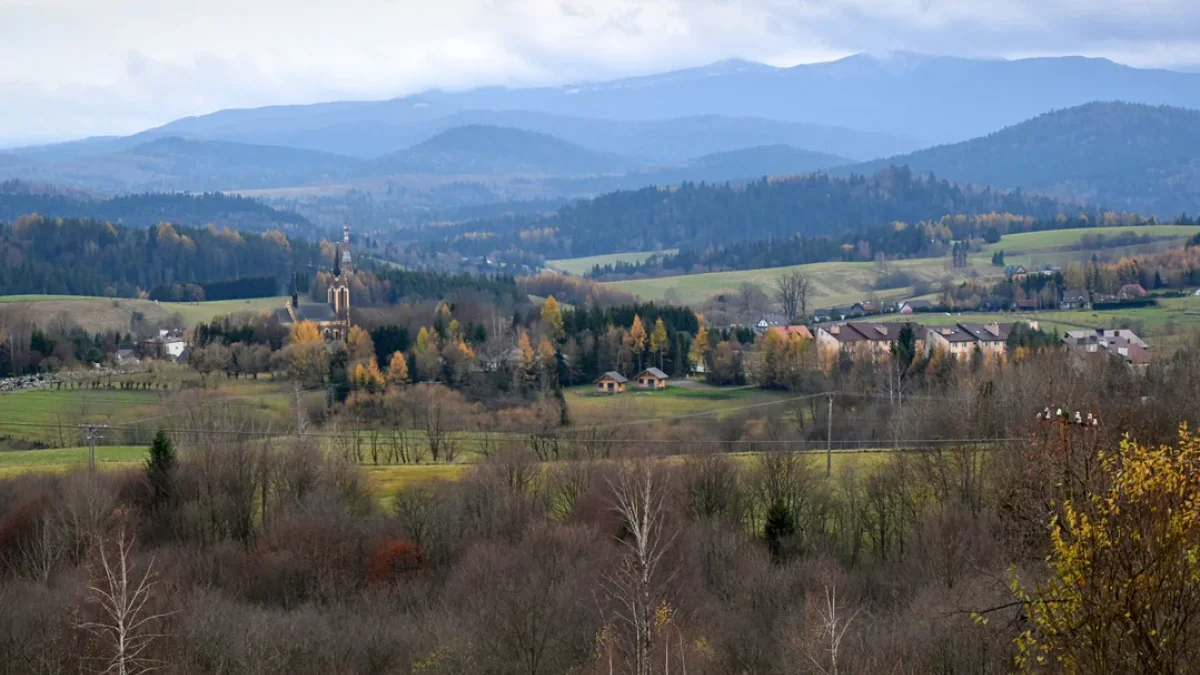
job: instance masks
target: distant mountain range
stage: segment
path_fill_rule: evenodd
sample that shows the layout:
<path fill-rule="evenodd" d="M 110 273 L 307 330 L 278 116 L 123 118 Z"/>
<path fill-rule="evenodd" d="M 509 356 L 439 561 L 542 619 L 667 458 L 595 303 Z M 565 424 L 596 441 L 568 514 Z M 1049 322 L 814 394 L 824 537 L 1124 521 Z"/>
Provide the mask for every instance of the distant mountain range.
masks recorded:
<path fill-rule="evenodd" d="M 487 125 L 470 125 L 448 129 L 409 148 L 368 159 L 304 149 L 232 142 L 163 137 L 119 149 L 115 140 L 104 153 L 63 154 L 48 150 L 24 155 L 0 154 L 0 177 L 87 188 L 104 193 L 235 190 L 335 184 L 377 183 L 383 181 L 428 183 L 422 179 L 470 181 L 490 180 L 500 183 L 515 179 L 545 183 L 533 193 L 539 198 L 565 198 L 591 195 L 622 188 L 696 180 L 723 181 L 826 169 L 851 162 L 848 157 L 779 145 L 761 146 L 721 152 L 668 164 L 649 163 L 629 156 L 600 152 L 544 133 Z"/>
<path fill-rule="evenodd" d="M 426 127 L 425 138 L 437 132 L 429 126 L 450 115 L 465 114 L 468 118 L 450 122 L 450 127 L 471 123 L 499 124 L 549 133 L 600 151 L 627 154 L 620 148 L 606 146 L 612 133 L 595 136 L 594 146 L 566 131 L 582 124 L 578 119 L 533 118 L 530 114 L 623 121 L 666 120 L 704 116 L 755 118 L 869 131 L 911 141 L 907 151 L 924 144 L 955 142 L 982 135 L 1048 111 L 1098 100 L 1115 100 L 1200 108 L 1200 74 L 1133 68 L 1102 59 L 1075 57 L 988 60 L 895 53 L 883 57 L 861 54 L 830 62 L 780 68 L 738 60 L 644 77 L 550 87 L 518 89 L 496 87 L 457 92 L 432 91 L 382 102 L 348 102 L 227 111 L 179 120 L 154 131 L 160 133 L 294 146 L 294 135 L 353 134 L 352 125 L 368 124 L 364 131 L 377 135 L 380 127 Z M 862 159 L 896 153 L 863 146 L 857 153 L 846 147 L 822 146 L 792 138 L 739 143 L 740 147 L 778 142 Z M 737 148 L 729 147 L 697 152 L 693 147 L 675 159 Z M 501 111 L 519 116 L 504 120 L 473 111 Z M 318 148 L 350 155 L 357 153 L 331 145 Z M 406 146 L 422 140 L 410 138 L 401 144 Z"/>
<path fill-rule="evenodd" d="M 432 91 L 387 101 L 326 103 L 225 111 L 183 119 L 127 137 L 97 138 L 0 152 L 0 177 L 85 188 L 101 194 L 159 191 L 288 189 L 288 199 L 324 199 L 322 219 L 340 217 L 331 200 L 352 191 L 389 204 L 375 224 L 385 228 L 406 222 L 407 214 L 519 200 L 563 200 L 652 185 L 738 180 L 847 167 L 868 174 L 887 164 L 906 164 L 950 178 L 1007 188 L 1044 191 L 1056 197 L 1167 215 L 1183 210 L 1197 211 L 1195 116 L 1188 108 L 1200 108 L 1200 74 L 1138 69 L 1103 60 L 1077 57 L 983 60 L 900 53 L 881 57 L 858 55 L 832 62 L 783 68 L 736 60 L 662 74 L 597 83 L 523 89 L 485 88 L 459 92 Z M 1131 104 L 1097 104 L 1116 99 Z"/>
<path fill-rule="evenodd" d="M 1007 189 L 1020 188 L 1066 199 L 1102 204 L 1108 207 L 1168 218 L 1184 213 L 1200 214 L 1200 111 L 1172 107 L 1106 102 L 1057 110 L 979 138 L 849 167 L 844 172 L 870 173 L 889 165 L 906 165 L 918 172 L 934 172 L 938 177 Z"/>

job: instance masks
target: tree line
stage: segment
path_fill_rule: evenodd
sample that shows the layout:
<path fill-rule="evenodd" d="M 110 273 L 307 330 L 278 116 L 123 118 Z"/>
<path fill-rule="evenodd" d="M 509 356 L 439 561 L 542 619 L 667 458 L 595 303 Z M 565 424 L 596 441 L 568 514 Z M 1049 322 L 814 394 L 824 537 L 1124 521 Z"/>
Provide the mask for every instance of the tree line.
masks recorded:
<path fill-rule="evenodd" d="M 0 225 L 0 255 L 7 263 L 0 268 L 0 294 L 42 293 L 120 297 L 136 297 L 158 286 L 230 280 L 267 273 L 278 279 L 287 279 L 296 268 L 304 269 L 321 263 L 321 247 L 301 239 L 290 239 L 278 229 L 258 234 L 211 226 L 196 228 L 179 226 L 164 222 L 143 229 L 88 219 L 47 217 L 35 214 L 18 217 L 12 224 Z"/>
<path fill-rule="evenodd" d="M 917 175 L 905 167 L 891 167 L 874 176 L 837 178 L 822 174 L 762 180 L 745 184 L 684 183 L 676 187 L 621 191 L 565 205 L 552 215 L 514 215 L 456 225 L 447 232 L 441 228 L 424 231 L 425 248 L 432 251 L 455 251 L 463 255 L 482 255 L 514 248 L 542 254 L 549 258 L 564 258 L 632 250 L 648 251 L 669 248 L 703 250 L 710 246 L 794 236 L 827 236 L 885 226 L 897 220 L 912 223 L 960 214 L 1015 213 L 1050 222 L 1063 213 L 1073 216 L 1082 210 L 1045 197 L 960 186 L 934 177 Z"/>
<path fill-rule="evenodd" d="M 78 192 L 10 180 L 0 182 L 0 221 L 13 221 L 22 215 L 35 213 L 57 218 L 89 219 L 123 224 L 132 227 L 149 227 L 163 221 L 189 224 L 212 223 L 220 227 L 260 232 L 272 229 L 317 234 L 313 224 L 296 212 L 279 210 L 252 198 L 216 192 L 198 194 L 176 193 L 148 193 L 125 195 L 104 199 L 95 199 Z"/>

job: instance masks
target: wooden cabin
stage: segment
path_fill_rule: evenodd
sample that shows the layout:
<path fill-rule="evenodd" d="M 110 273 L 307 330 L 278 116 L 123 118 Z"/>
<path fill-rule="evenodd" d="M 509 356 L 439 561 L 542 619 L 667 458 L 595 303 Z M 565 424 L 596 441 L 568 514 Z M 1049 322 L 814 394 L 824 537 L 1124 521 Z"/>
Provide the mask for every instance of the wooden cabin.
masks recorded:
<path fill-rule="evenodd" d="M 612 394 L 624 392 L 628 379 L 620 373 L 615 371 L 609 371 L 596 380 L 597 392 Z"/>
<path fill-rule="evenodd" d="M 638 388 L 645 389 L 660 390 L 666 388 L 668 376 L 661 370 L 655 367 L 651 367 L 646 369 L 637 375 L 636 379 Z"/>

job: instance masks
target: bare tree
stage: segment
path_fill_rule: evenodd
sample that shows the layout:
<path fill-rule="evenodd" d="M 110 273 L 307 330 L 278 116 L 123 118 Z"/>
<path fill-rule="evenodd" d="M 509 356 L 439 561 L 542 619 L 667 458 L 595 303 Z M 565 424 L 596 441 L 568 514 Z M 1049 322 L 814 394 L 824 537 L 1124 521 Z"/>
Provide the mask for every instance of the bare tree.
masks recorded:
<path fill-rule="evenodd" d="M 808 657 L 818 671 L 826 675 L 837 675 L 839 654 L 843 640 L 851 624 L 857 616 L 861 608 L 847 616 L 839 610 L 836 585 L 826 584 L 824 591 L 824 604 L 816 612 L 816 624 L 821 630 L 820 646 L 815 650 L 820 656 L 809 653 Z"/>
<path fill-rule="evenodd" d="M 806 315 L 810 284 L 809 278 L 801 272 L 795 270 L 790 273 L 775 277 L 776 297 L 789 321 L 793 321 Z"/>
<path fill-rule="evenodd" d="M 618 568 L 604 577 L 606 590 L 615 603 L 613 614 L 616 623 L 628 632 L 626 655 L 631 661 L 635 675 L 649 675 L 652 671 L 652 649 L 655 611 L 665 601 L 666 589 L 671 577 L 662 569 L 664 556 L 676 536 L 667 532 L 667 488 L 664 477 L 653 470 L 649 462 L 639 462 L 621 473 L 616 482 L 610 482 L 614 509 L 622 521 L 625 536 L 618 539 L 623 554 Z"/>
<path fill-rule="evenodd" d="M 161 667 L 146 655 L 147 651 L 161 634 L 155 632 L 157 625 L 170 614 L 152 611 L 152 602 L 157 581 L 152 558 L 140 576 L 133 569 L 132 556 L 134 541 L 122 522 L 118 527 L 111 550 L 104 538 L 97 538 L 97 562 L 94 581 L 87 588 L 88 602 L 99 607 L 99 616 L 96 620 L 83 623 L 79 626 L 99 637 L 111 651 L 104 668 L 98 672 L 106 675 L 136 675 L 153 671 Z"/>

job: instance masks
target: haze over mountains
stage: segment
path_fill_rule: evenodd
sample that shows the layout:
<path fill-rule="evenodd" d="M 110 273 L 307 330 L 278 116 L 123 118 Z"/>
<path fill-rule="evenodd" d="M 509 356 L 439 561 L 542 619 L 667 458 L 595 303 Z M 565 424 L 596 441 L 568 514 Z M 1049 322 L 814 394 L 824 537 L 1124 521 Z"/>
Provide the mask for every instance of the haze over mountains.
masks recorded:
<path fill-rule="evenodd" d="M 1138 69 L 1103 60 L 1078 57 L 984 60 L 900 53 L 882 57 L 859 55 L 831 62 L 783 68 L 736 60 L 657 75 L 606 82 L 524 89 L 486 88 L 460 92 L 432 91 L 388 101 L 327 103 L 225 111 L 183 119 L 127 137 L 99 138 L 0 152 L 0 177 L 74 186 L 106 194 L 160 190 L 252 190 L 292 188 L 315 191 L 363 190 L 423 207 L 453 207 L 521 199 L 569 199 L 618 189 L 692 181 L 725 181 L 821 170 L 872 172 L 888 164 L 904 164 L 951 179 L 1048 193 L 1059 198 L 1166 215 L 1199 208 L 1195 156 L 1200 155 L 1194 109 L 1200 108 L 1200 74 Z M 1117 101 L 1175 107 L 1161 108 L 1098 102 Z"/>

